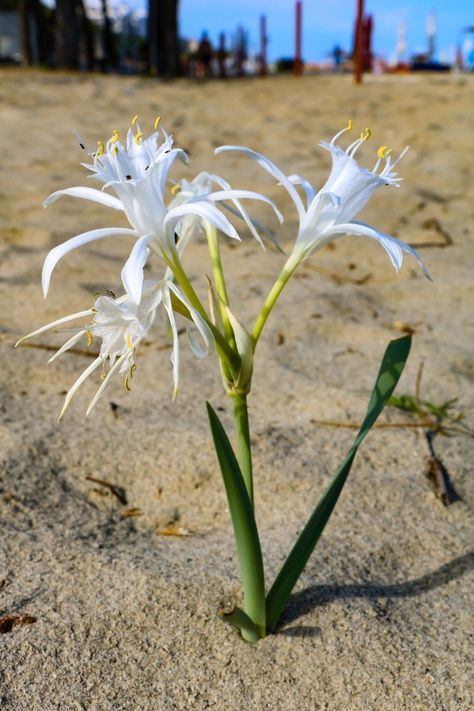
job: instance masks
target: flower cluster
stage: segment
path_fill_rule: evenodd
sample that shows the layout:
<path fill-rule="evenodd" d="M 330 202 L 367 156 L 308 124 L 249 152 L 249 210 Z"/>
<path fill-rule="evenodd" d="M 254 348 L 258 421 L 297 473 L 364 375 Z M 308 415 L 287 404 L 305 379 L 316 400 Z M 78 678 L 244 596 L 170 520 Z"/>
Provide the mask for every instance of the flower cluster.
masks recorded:
<path fill-rule="evenodd" d="M 336 141 L 353 126 L 351 122 L 330 141 L 319 144 L 331 154 L 332 168 L 328 180 L 318 192 L 300 175 L 286 175 L 265 156 L 242 146 L 222 146 L 215 152 L 239 151 L 254 159 L 287 190 L 297 210 L 299 226 L 294 245 L 284 268 L 262 309 L 252 334 L 247 331 L 229 309 L 217 239 L 217 231 L 239 241 L 239 234 L 223 210 L 242 219 L 254 238 L 263 246 L 262 234 L 273 235 L 249 216 L 240 200 L 251 199 L 270 204 L 280 222 L 284 220 L 275 203 L 263 194 L 247 190 L 235 190 L 220 176 L 202 172 L 192 180 L 170 181 L 170 172 L 177 159 L 187 165 L 188 157 L 182 149 L 173 147 L 173 139 L 160 126 L 157 118 L 151 136 L 145 137 L 135 116 L 122 144 L 117 130 L 106 142 L 99 141 L 95 152 L 80 144 L 91 160 L 84 164 L 92 179 L 102 184 L 102 189 L 78 186 L 56 191 L 44 201 L 45 207 L 66 196 L 92 201 L 113 209 L 126 217 L 130 225 L 96 229 L 79 234 L 52 249 L 45 259 L 42 275 L 43 293 L 47 296 L 53 271 L 61 258 L 78 247 L 106 237 L 128 235 L 135 241 L 121 272 L 124 293 L 121 297 L 99 296 L 92 308 L 57 320 L 24 337 L 28 338 L 79 319 L 88 319 L 86 325 L 80 326 L 51 359 L 55 359 L 83 338 L 101 340 L 99 355 L 69 389 L 60 418 L 80 386 L 95 370 L 102 368 L 102 381 L 87 411 L 92 409 L 116 372 L 123 374 L 127 388 L 136 366 L 136 352 L 140 342 L 149 334 L 159 308 L 163 310 L 170 327 L 173 341 L 172 356 L 174 391 L 176 395 L 179 379 L 179 342 L 176 313 L 190 321 L 189 342 L 194 353 L 200 358 L 215 347 L 227 388 L 249 388 L 255 346 L 264 324 L 283 286 L 301 261 L 339 235 L 367 236 L 378 241 L 386 250 L 395 269 L 401 267 L 404 252 L 415 257 L 425 275 L 429 276 L 420 258 L 409 245 L 354 219 L 379 185 L 399 186 L 400 179 L 394 170 L 407 149 L 394 162 L 386 145 L 379 148 L 373 170 L 360 167 L 355 157 L 359 147 L 370 137 L 367 129 L 344 151 Z M 216 289 L 211 289 L 211 314 L 205 309 L 195 292 L 183 267 L 182 258 L 188 243 L 200 229 L 207 234 Z M 163 273 L 160 279 L 144 280 L 144 266 L 153 257 L 158 258 Z M 298 189 L 305 193 L 304 201 Z"/>

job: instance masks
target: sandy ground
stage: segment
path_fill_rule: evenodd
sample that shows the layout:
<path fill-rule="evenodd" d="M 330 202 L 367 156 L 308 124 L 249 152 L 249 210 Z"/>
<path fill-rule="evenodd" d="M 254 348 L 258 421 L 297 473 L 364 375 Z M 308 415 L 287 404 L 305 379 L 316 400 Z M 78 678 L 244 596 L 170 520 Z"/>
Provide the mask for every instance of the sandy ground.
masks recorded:
<path fill-rule="evenodd" d="M 108 209 L 66 198 L 44 212 L 40 202 L 53 190 L 86 182 L 81 153 L 70 130 L 76 127 L 92 146 L 138 113 L 148 127 L 157 113 L 192 159 L 188 177 L 205 168 L 225 175 L 234 185 L 262 190 L 278 201 L 288 218 L 278 237 L 289 247 L 297 220 L 285 195 L 260 168 L 244 158 L 212 155 L 214 146 L 238 142 L 269 154 L 287 173 L 298 172 L 320 185 L 328 172 L 328 157 L 316 144 L 332 136 L 351 116 L 359 129 L 371 126 L 374 139 L 360 156 L 370 164 L 377 145 L 413 146 L 400 168 L 405 180 L 400 190 L 381 189 L 361 218 L 414 244 L 435 243 L 419 250 L 436 280 L 429 284 L 409 259 L 397 277 L 380 247 L 369 241 L 345 238 L 311 258 L 298 272 L 269 323 L 258 355 L 251 402 L 258 512 L 268 580 L 272 579 L 302 524 L 351 442 L 352 431 L 316 425 L 315 420 L 360 421 L 386 342 L 400 334 L 393 322 L 402 321 L 415 328 L 413 352 L 398 392 L 414 393 L 417 370 L 424 360 L 423 396 L 437 402 L 458 397 L 458 407 L 473 425 L 472 286 L 473 203 L 467 188 L 472 183 L 473 77 L 373 77 L 357 89 L 348 78 L 286 78 L 198 85 L 187 82 L 165 85 L 142 79 L 2 71 L 1 75 L 0 324 L 2 328 L 0 522 L 0 615 L 31 615 L 37 621 L 15 626 L 0 636 L 0 707 L 13 711 L 163 709 L 386 711 L 411 710 L 461 711 L 473 708 L 472 667 L 472 557 L 473 441 L 461 435 L 436 438 L 435 445 L 461 500 L 444 508 L 424 475 L 429 450 L 423 432 L 412 429 L 377 429 L 363 446 L 337 509 L 288 606 L 277 633 L 250 647 L 215 616 L 219 607 L 240 600 L 235 554 L 225 498 L 209 437 L 203 402 L 208 397 L 230 428 L 230 411 L 212 358 L 199 363 L 183 348 L 181 396 L 172 404 L 169 339 L 162 329 L 142 348 L 131 394 L 117 380 L 88 420 L 82 416 L 98 382 L 86 384 L 60 427 L 55 422 L 65 390 L 91 361 L 89 355 L 73 354 L 47 368 L 48 351 L 34 347 L 11 350 L 16 337 L 62 315 L 89 307 L 94 291 L 118 290 L 120 269 L 131 243 L 121 238 L 96 243 L 67 257 L 55 271 L 50 297 L 44 303 L 39 282 L 42 260 L 50 247 L 83 230 L 112 224 Z M 273 251 L 262 252 L 248 234 L 239 248 L 223 247 L 233 305 L 243 321 L 250 324 L 283 259 Z M 205 246 L 199 242 L 189 248 L 187 263 L 203 294 L 208 266 Z M 125 489 L 127 504 L 87 476 L 107 480 Z M 172 526 L 191 531 L 188 537 L 164 537 L 157 530 Z M 410 417 L 390 409 L 383 422 L 406 422 Z M 58 333 L 33 342 L 58 346 L 64 338 Z M 270 223 L 271 213 L 260 206 L 253 214 Z M 131 507 L 141 510 L 138 518 L 123 516 Z M 443 231 L 451 236 L 453 245 L 443 247 Z"/>

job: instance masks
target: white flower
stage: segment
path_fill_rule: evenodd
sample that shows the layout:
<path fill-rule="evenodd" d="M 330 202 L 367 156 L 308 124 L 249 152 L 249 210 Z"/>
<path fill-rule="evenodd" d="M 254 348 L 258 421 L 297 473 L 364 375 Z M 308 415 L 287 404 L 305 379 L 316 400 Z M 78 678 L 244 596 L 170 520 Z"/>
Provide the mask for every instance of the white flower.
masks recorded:
<path fill-rule="evenodd" d="M 145 139 L 135 117 L 127 134 L 126 145 L 121 144 L 117 130 L 105 145 L 100 140 L 98 151 L 89 154 L 93 159 L 93 164 L 83 164 L 93 173 L 91 177 L 104 183 L 102 191 L 87 187 L 74 187 L 54 192 L 44 203 L 45 208 L 62 196 L 75 197 L 93 201 L 125 213 L 132 228 L 112 227 L 93 230 L 78 235 L 52 249 L 45 259 L 42 276 L 42 283 L 44 295 L 48 292 L 52 272 L 58 261 L 71 250 L 95 240 L 114 235 L 129 235 L 138 239 L 122 271 L 122 279 L 126 292 L 134 302 L 138 303 L 142 291 L 143 269 L 151 250 L 155 252 L 168 263 L 177 257 L 175 242 L 175 230 L 183 218 L 190 215 L 209 222 L 234 239 L 240 239 L 235 229 L 229 221 L 215 206 L 215 202 L 228 199 L 236 201 L 242 198 L 250 198 L 260 200 L 270 204 L 280 218 L 280 214 L 272 201 L 260 194 L 243 190 L 225 190 L 190 196 L 188 200 L 178 205 L 166 205 L 165 197 L 169 172 L 176 159 L 187 162 L 187 155 L 182 149 L 172 149 L 172 138 L 162 131 L 162 143 L 157 130 Z M 116 193 L 116 197 L 103 191 L 109 187 Z"/>
<path fill-rule="evenodd" d="M 94 308 L 66 316 L 42 327 L 22 338 L 16 343 L 16 347 L 24 340 L 56 328 L 77 319 L 88 317 L 92 319 L 87 325 L 79 328 L 48 361 L 50 363 L 78 342 L 81 338 L 86 337 L 90 346 L 96 337 L 102 340 L 99 355 L 74 383 L 67 393 L 59 418 L 61 419 L 80 386 L 101 365 L 103 369 L 103 380 L 86 413 L 90 413 L 115 373 L 126 374 L 125 385 L 129 390 L 129 382 L 136 368 L 135 355 L 140 342 L 147 336 L 156 316 L 158 307 L 162 305 L 165 309 L 172 333 L 173 345 L 171 359 L 173 367 L 174 395 L 173 400 L 177 393 L 179 381 L 179 339 L 174 310 L 180 311 L 193 321 L 203 341 L 203 346 L 198 342 L 193 332 L 188 331 L 189 342 L 194 354 L 201 358 L 208 353 L 213 341 L 211 333 L 206 323 L 172 281 L 164 280 L 159 282 L 150 280 L 144 283 L 142 297 L 138 305 L 131 300 L 127 294 L 120 297 L 100 296 L 95 300 Z"/>
<path fill-rule="evenodd" d="M 413 248 L 402 241 L 379 231 L 367 224 L 352 220 L 366 204 L 374 191 L 381 185 L 398 186 L 400 179 L 394 169 L 409 148 L 404 149 L 398 158 L 392 163 L 389 149 L 384 145 L 378 150 L 376 162 L 372 170 L 361 167 L 354 157 L 358 149 L 370 136 L 370 130 L 366 129 L 345 151 L 337 145 L 338 138 L 353 127 L 350 121 L 348 126 L 334 136 L 330 143 L 322 141 L 320 145 L 331 153 L 332 169 L 329 178 L 318 193 L 306 179 L 298 175 L 286 176 L 277 166 L 264 156 L 250 149 L 239 146 L 221 146 L 215 152 L 240 151 L 252 157 L 286 189 L 294 203 L 299 216 L 299 228 L 295 244 L 290 258 L 293 266 L 306 258 L 310 253 L 321 248 L 340 235 L 366 236 L 377 240 L 387 252 L 394 267 L 398 271 L 402 264 L 404 251 L 415 258 L 426 277 L 431 278 L 421 259 Z M 302 186 L 306 196 L 306 206 L 295 187 Z"/>

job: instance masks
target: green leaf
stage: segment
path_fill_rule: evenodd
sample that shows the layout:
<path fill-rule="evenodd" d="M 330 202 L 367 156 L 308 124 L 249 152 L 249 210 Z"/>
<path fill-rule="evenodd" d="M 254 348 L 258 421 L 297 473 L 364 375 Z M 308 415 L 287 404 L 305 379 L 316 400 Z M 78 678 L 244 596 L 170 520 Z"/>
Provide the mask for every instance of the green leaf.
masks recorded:
<path fill-rule="evenodd" d="M 358 448 L 380 414 L 395 388 L 405 365 L 411 345 L 411 335 L 390 342 L 385 352 L 365 418 L 352 446 L 330 485 L 320 500 L 285 562 L 267 596 L 267 630 L 274 631 L 288 598 L 292 591 L 319 539 L 332 513 L 349 473 Z"/>
<path fill-rule="evenodd" d="M 265 615 L 265 596 L 263 563 L 259 538 L 253 511 L 240 468 L 227 435 L 218 417 L 210 404 L 206 403 L 214 444 L 223 478 L 233 525 L 240 567 L 242 584 L 244 592 L 245 612 L 257 629 L 258 635 L 253 639 L 242 630 L 244 638 L 248 641 L 257 641 L 259 637 L 264 637 L 266 632 Z"/>
<path fill-rule="evenodd" d="M 238 607 L 234 607 L 232 611 L 228 613 L 221 611 L 219 612 L 219 616 L 226 622 L 238 628 L 243 633 L 249 636 L 253 635 L 256 639 L 260 638 L 257 627 L 243 610 Z"/>

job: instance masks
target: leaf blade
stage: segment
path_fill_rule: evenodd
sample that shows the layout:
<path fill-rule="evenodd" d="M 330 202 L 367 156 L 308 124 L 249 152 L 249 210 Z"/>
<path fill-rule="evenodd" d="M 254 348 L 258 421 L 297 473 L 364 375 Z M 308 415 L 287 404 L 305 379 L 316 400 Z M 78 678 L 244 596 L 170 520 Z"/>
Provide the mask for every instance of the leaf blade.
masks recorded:
<path fill-rule="evenodd" d="M 267 596 L 266 612 L 267 616 L 267 630 L 274 631 L 284 607 L 295 585 L 326 526 L 346 481 L 359 446 L 379 416 L 395 388 L 407 360 L 411 345 L 411 334 L 390 342 L 385 352 L 371 397 L 365 418 L 350 450 L 326 491 L 321 498 L 289 554 L 275 580 Z"/>
<path fill-rule="evenodd" d="M 258 631 L 258 637 L 254 641 L 261 637 L 265 636 L 266 627 L 265 618 L 265 595 L 263 562 L 259 538 L 253 510 L 240 468 L 227 435 L 217 415 L 208 401 L 206 404 L 215 448 L 225 486 L 236 542 L 245 602 L 245 613 L 256 627 Z"/>

